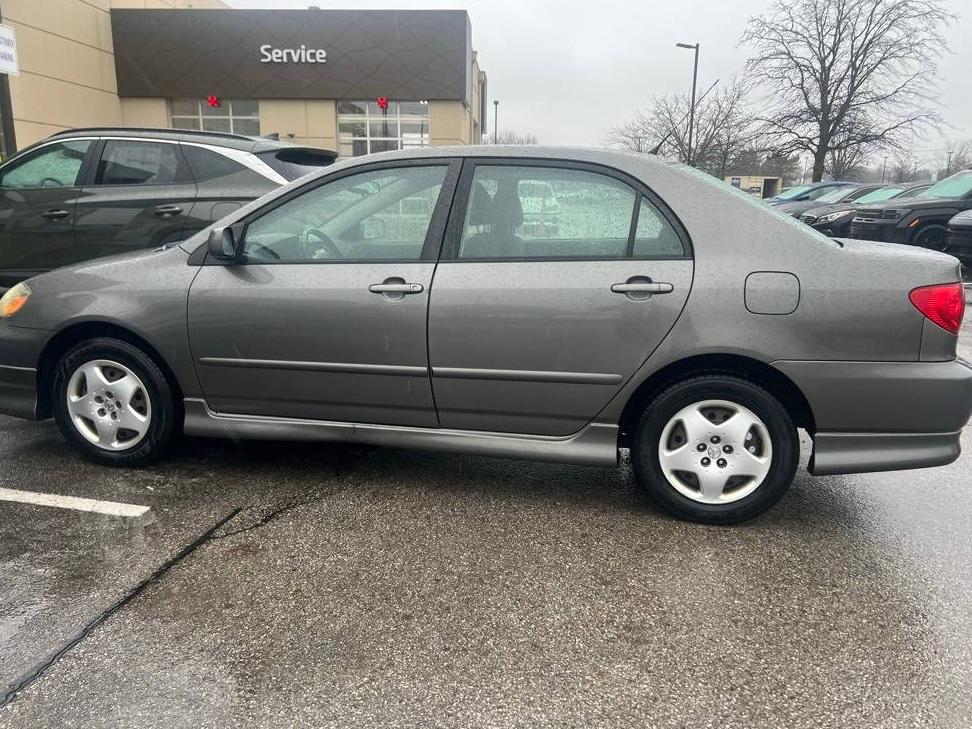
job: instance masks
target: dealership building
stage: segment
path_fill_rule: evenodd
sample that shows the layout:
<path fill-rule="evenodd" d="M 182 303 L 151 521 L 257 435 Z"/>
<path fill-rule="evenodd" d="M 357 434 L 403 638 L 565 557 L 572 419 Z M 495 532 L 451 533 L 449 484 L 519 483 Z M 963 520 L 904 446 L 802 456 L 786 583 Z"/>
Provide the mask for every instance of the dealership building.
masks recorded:
<path fill-rule="evenodd" d="M 485 129 L 486 79 L 472 46 L 470 20 L 465 10 L 248 10 L 228 8 L 217 0 L 0 0 L 2 23 L 15 29 L 20 75 L 0 76 L 0 121 L 4 156 L 63 129 L 97 126 L 165 127 L 278 136 L 284 140 L 335 150 L 343 157 L 410 147 L 480 143 Z"/>

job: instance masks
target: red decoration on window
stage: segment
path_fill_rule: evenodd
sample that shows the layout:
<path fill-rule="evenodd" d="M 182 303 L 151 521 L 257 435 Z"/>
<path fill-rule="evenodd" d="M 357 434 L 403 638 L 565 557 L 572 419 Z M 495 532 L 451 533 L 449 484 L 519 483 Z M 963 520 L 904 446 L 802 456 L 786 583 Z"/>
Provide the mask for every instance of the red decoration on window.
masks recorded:
<path fill-rule="evenodd" d="M 214 95 L 207 96 L 207 103 L 209 107 L 214 108 L 220 108 L 221 104 L 219 97 Z"/>
<path fill-rule="evenodd" d="M 388 109 L 389 102 L 387 97 L 378 97 L 377 102 L 378 108 L 383 111 Z"/>

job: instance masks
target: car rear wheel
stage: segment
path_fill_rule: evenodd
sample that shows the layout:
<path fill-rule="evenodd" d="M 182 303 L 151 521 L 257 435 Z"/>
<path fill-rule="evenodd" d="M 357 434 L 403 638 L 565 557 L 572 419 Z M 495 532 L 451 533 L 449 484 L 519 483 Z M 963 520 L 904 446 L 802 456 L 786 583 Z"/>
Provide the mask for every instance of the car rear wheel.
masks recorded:
<path fill-rule="evenodd" d="M 62 357 L 56 368 L 53 386 L 54 417 L 63 435 L 91 460 L 102 464 L 122 466 L 142 466 L 157 460 L 165 451 L 175 431 L 177 408 L 172 389 L 157 364 L 141 350 L 125 341 L 107 338 L 99 338 L 80 343 Z"/>
<path fill-rule="evenodd" d="M 783 406 L 766 390 L 748 381 L 728 375 L 704 375 L 685 380 L 666 389 L 647 406 L 639 422 L 632 448 L 632 458 L 639 485 L 662 508 L 679 518 L 711 524 L 732 524 L 750 519 L 764 512 L 780 499 L 792 482 L 799 457 L 799 443 L 795 426 Z"/>

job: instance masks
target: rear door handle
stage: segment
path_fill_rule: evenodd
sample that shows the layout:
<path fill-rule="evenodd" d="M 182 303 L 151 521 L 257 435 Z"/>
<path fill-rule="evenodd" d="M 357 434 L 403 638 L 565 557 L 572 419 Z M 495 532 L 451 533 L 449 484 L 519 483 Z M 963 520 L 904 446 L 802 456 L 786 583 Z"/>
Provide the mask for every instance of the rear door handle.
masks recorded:
<path fill-rule="evenodd" d="M 416 294 L 420 293 L 424 290 L 424 286 L 419 283 L 384 283 L 380 284 L 373 284 L 369 286 L 369 292 L 379 294 Z"/>
<path fill-rule="evenodd" d="M 177 215 L 182 212 L 182 208 L 175 205 L 161 205 L 156 207 L 154 215 L 161 217 L 165 217 Z"/>
<path fill-rule="evenodd" d="M 643 282 L 641 283 L 618 283 L 611 286 L 611 291 L 615 293 L 628 294 L 664 294 L 671 293 L 674 289 L 673 284 L 664 282 Z"/>
<path fill-rule="evenodd" d="M 52 209 L 42 213 L 42 217 L 49 220 L 57 220 L 65 218 L 70 215 L 69 211 L 62 209 Z"/>

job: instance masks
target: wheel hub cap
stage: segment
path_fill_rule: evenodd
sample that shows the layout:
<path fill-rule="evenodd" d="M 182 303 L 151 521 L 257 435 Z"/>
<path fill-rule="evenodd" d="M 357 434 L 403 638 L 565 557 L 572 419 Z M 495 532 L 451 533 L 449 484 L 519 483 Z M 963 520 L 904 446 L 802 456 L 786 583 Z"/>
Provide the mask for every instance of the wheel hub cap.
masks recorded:
<path fill-rule="evenodd" d="M 662 432 L 658 448 L 661 470 L 669 484 L 681 494 L 699 503 L 724 504 L 740 500 L 753 493 L 767 477 L 772 461 L 772 444 L 768 429 L 757 415 L 743 406 L 726 400 L 706 400 L 683 408 L 669 420 Z"/>
<path fill-rule="evenodd" d="M 72 423 L 79 434 L 95 446 L 108 451 L 118 451 L 130 449 L 142 441 L 148 433 L 152 415 L 151 402 L 145 386 L 134 372 L 122 364 L 107 360 L 98 360 L 84 364 L 75 371 L 67 386 L 67 407 Z"/>

